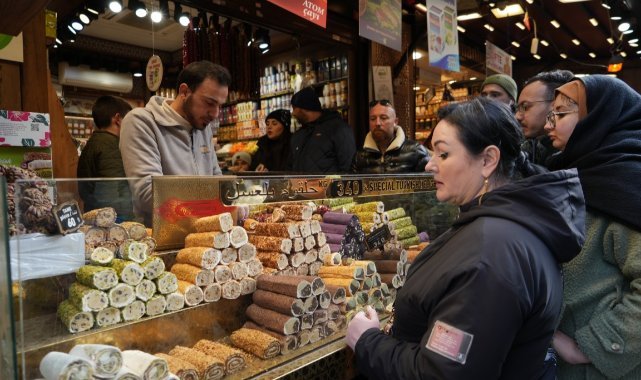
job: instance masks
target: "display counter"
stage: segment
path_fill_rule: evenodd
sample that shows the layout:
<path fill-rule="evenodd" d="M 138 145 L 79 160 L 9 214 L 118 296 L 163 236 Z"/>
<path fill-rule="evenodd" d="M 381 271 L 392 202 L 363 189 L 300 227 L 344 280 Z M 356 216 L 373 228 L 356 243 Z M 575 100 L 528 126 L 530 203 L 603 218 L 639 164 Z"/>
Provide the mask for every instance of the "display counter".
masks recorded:
<path fill-rule="evenodd" d="M 0 319 L 4 337 L 16 334 L 16 344 L 3 338 L 3 373 L 10 373 L 13 355 L 17 355 L 19 379 L 43 378 L 42 367 L 51 352 L 67 353 L 86 344 L 110 345 L 121 351 L 176 355 L 177 346 L 195 350 L 202 339 L 226 345 L 242 353 L 244 365 L 225 369 L 226 378 L 280 378 L 345 349 L 345 326 L 353 314 L 369 304 L 385 317 L 413 257 L 433 238 L 444 232 L 457 211 L 436 201 L 432 176 L 425 174 L 402 176 L 333 176 L 153 177 L 153 229 L 147 229 L 133 221 L 120 220 L 108 204 L 121 205 L 134 203 L 116 196 L 102 199 L 105 213 L 84 212 L 81 199 L 74 190 L 116 184 L 125 180 L 84 181 L 80 180 L 16 181 L 14 199 L 18 235 L 11 237 L 10 257 L 13 271 L 2 278 L 14 280 L 0 285 L 13 288 L 12 307 L 5 307 Z M 278 342 L 280 354 L 256 353 L 238 342 L 239 331 L 256 331 Z M 43 216 L 48 206 L 55 215 L 58 231 L 38 235 L 43 223 L 52 223 Z M 274 290 L 272 282 L 294 281 L 297 294 Z M 273 299 L 292 301 L 291 316 L 282 310 Z M 34 202 L 34 190 L 45 194 L 50 201 Z M 192 241 L 211 238 L 204 248 Z M 85 251 L 73 249 L 79 236 Z M 191 259 L 193 250 L 200 251 L 198 264 Z"/>

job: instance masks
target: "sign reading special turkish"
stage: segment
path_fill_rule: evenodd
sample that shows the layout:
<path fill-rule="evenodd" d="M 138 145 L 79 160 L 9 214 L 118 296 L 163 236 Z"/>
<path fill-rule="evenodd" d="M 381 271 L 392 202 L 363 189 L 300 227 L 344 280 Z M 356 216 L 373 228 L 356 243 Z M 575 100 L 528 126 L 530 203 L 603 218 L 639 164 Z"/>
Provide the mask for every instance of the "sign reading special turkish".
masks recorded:
<path fill-rule="evenodd" d="M 429 65 L 452 71 L 460 71 L 460 64 L 458 40 L 456 0 L 427 0 L 426 5 L 428 9 L 427 16 L 428 41 L 429 49 Z"/>
<path fill-rule="evenodd" d="M 401 36 L 402 27 L 401 12 L 401 0 L 359 0 L 359 35 L 363 37 L 398 51 L 402 51 L 401 44 L 402 39 Z"/>
<path fill-rule="evenodd" d="M 486 61 L 487 75 L 497 74 L 498 73 L 505 74 L 512 77 L 512 63 L 510 55 L 505 51 L 501 49 L 497 46 L 486 40 Z"/>
<path fill-rule="evenodd" d="M 268 1 L 284 9 L 318 25 L 326 29 L 327 9 L 327 0 L 270 0 Z"/>

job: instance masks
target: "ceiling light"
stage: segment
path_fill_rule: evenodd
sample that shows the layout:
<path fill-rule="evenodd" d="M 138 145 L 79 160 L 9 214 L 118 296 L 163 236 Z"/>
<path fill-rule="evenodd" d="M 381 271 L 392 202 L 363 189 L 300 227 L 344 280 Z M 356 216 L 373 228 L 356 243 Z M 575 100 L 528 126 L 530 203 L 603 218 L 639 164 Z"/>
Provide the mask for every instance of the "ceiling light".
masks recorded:
<path fill-rule="evenodd" d="M 82 23 L 77 19 L 73 19 L 71 23 L 72 28 L 78 31 L 81 31 L 84 27 Z"/>
<path fill-rule="evenodd" d="M 540 43 L 545 46 L 549 46 L 549 43 L 545 40 L 540 40 Z"/>
<path fill-rule="evenodd" d="M 156 23 L 158 23 L 162 21 L 162 14 L 160 11 L 156 10 L 155 10 L 151 12 L 151 20 Z"/>
<path fill-rule="evenodd" d="M 560 53 L 561 58 L 566 59 L 567 59 L 567 55 L 564 53 Z"/>
<path fill-rule="evenodd" d="M 620 16 L 614 15 L 610 17 L 611 19 L 612 20 L 617 21 L 622 19 L 622 17 Z"/>
<path fill-rule="evenodd" d="M 80 13 L 79 13 L 78 17 L 82 23 L 88 25 L 91 21 L 90 17 L 86 14 L 82 12 Z"/>
<path fill-rule="evenodd" d="M 262 54 L 267 54 L 265 53 L 269 52 L 270 49 L 268 48 L 261 51 Z"/>
<path fill-rule="evenodd" d="M 627 57 L 627 53 L 625 51 L 621 51 L 623 52 L 620 52 L 620 55 L 623 57 Z"/>
<path fill-rule="evenodd" d="M 493 27 L 489 24 L 484 24 L 484 27 L 491 32 L 494 31 L 494 27 Z"/>
<path fill-rule="evenodd" d="M 637 54 L 641 55 L 641 50 L 640 50 L 636 52 Z"/>
<path fill-rule="evenodd" d="M 635 48 L 639 46 L 638 44 L 634 43 L 633 43 L 628 44 L 632 47 L 636 47 Z"/>
<path fill-rule="evenodd" d="M 470 80 L 472 81 L 477 80 L 477 77 L 471 77 Z"/>
<path fill-rule="evenodd" d="M 511 59 L 514 61 L 517 59 L 514 55 L 510 55 Z"/>
<path fill-rule="evenodd" d="M 459 25 L 457 25 L 457 30 L 462 33 L 465 33 L 466 31 L 467 30 Z"/>
<path fill-rule="evenodd" d="M 592 58 L 596 58 L 596 54 L 592 52 L 591 51 L 588 55 Z"/>
<path fill-rule="evenodd" d="M 575 45 L 579 46 L 580 45 L 580 41 L 577 39 L 572 39 L 572 41 Z"/>
<path fill-rule="evenodd" d="M 533 4 L 534 0 L 525 0 L 528 2 L 526 3 Z"/>
<path fill-rule="evenodd" d="M 112 12 L 117 13 L 121 12 L 123 7 L 122 8 L 122 4 L 121 0 L 111 0 L 109 3 L 109 8 Z"/>
<path fill-rule="evenodd" d="M 78 33 L 77 32 L 71 25 L 67 25 L 68 30 L 74 34 L 74 35 Z"/>
<path fill-rule="evenodd" d="M 516 3 L 518 4 L 512 4 L 508 5 L 503 8 L 492 8 L 491 11 L 497 19 L 498 18 L 502 18 L 514 16 L 523 14 L 525 12 L 524 11 L 520 4 Z"/>
<path fill-rule="evenodd" d="M 483 16 L 479 13 L 477 12 L 473 12 L 475 13 L 472 13 L 460 15 L 457 16 L 457 20 L 459 21 L 463 21 L 481 18 Z"/>
<path fill-rule="evenodd" d="M 613 44 L 614 42 L 613 38 L 609 37 L 608 39 L 607 37 L 607 41 L 609 44 Z"/>
<path fill-rule="evenodd" d="M 415 6 L 415 8 L 423 12 L 423 13 L 427 13 L 427 9 L 425 5 L 421 3 L 417 3 Z"/>
<path fill-rule="evenodd" d="M 516 22 L 515 24 L 519 29 L 524 30 L 525 30 L 525 26 L 520 22 Z"/>
<path fill-rule="evenodd" d="M 559 2 L 564 3 L 573 3 L 578 2 L 591 1 L 589 0 L 559 0 Z"/>
<path fill-rule="evenodd" d="M 96 9 L 95 9 L 91 6 L 87 6 L 87 11 L 97 16 L 101 13 Z"/>
<path fill-rule="evenodd" d="M 132 76 L 137 77 L 141 77 L 144 75 L 140 72 L 136 72 L 132 74 L 134 75 Z"/>
<path fill-rule="evenodd" d="M 560 28 L 560 25 L 558 21 L 556 20 L 551 20 L 550 23 L 556 28 Z"/>
<path fill-rule="evenodd" d="M 541 58 L 541 56 L 537 54 L 535 54 L 532 56 L 538 60 L 542 59 Z"/>
<path fill-rule="evenodd" d="M 57 44 L 62 45 L 62 41 L 58 38 L 55 39 L 55 40 Z"/>
<path fill-rule="evenodd" d="M 629 29 L 627 30 L 621 34 L 629 34 L 633 33 L 633 30 L 631 29 Z"/>
<path fill-rule="evenodd" d="M 623 64 L 623 59 L 624 58 L 619 55 L 613 55 L 609 61 L 607 69 L 607 71 L 611 73 L 615 73 L 621 71 Z"/>
<path fill-rule="evenodd" d="M 456 80 L 452 80 L 448 81 L 448 84 L 452 84 L 456 82 Z"/>
<path fill-rule="evenodd" d="M 413 88 L 414 91 L 419 91 L 421 89 L 420 86 L 416 86 L 414 87 Z"/>
<path fill-rule="evenodd" d="M 135 15 L 140 18 L 143 18 L 147 16 L 148 12 L 147 8 L 143 1 L 137 0 L 129 0 L 128 4 L 128 8 L 134 11 Z"/>
<path fill-rule="evenodd" d="M 174 20 L 183 26 L 186 27 L 189 25 L 190 21 L 190 16 L 188 13 L 184 12 L 181 5 L 177 3 L 174 3 Z M 250 46 L 251 42 L 247 45 Z"/>
<path fill-rule="evenodd" d="M 589 21 L 592 25 L 596 27 L 597 25 L 598 27 L 598 21 L 594 18 L 590 18 Z"/>
<path fill-rule="evenodd" d="M 628 41 L 630 44 L 637 43 L 638 43 L 639 39 L 637 38 L 633 38 L 635 39 L 631 39 Z"/>
<path fill-rule="evenodd" d="M 520 47 L 520 44 L 516 41 L 512 41 L 511 44 L 516 47 L 518 47 L 516 48 Z"/>
<path fill-rule="evenodd" d="M 624 23 L 619 24 L 617 29 L 621 32 L 624 32 L 630 29 L 631 25 L 631 24 L 627 22 L 622 22 Z"/>
<path fill-rule="evenodd" d="M 422 58 L 422 54 L 420 52 L 416 51 L 415 50 L 412 54 L 412 58 L 415 60 L 419 60 L 418 59 Z"/>
<path fill-rule="evenodd" d="M 606 3 L 604 2 L 603 1 L 601 5 L 605 8 L 609 10 L 612 8 Z"/>

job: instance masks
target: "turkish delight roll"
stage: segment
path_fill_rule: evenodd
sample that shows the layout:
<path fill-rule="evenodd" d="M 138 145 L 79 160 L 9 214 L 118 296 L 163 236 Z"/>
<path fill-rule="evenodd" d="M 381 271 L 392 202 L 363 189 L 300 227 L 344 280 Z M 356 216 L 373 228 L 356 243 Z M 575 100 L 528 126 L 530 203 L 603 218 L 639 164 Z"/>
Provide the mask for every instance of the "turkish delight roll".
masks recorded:
<path fill-rule="evenodd" d="M 152 281 L 148 279 L 143 279 L 139 284 L 135 286 L 134 290 L 137 298 L 143 301 L 147 301 L 155 294 L 157 289 L 156 284 Z"/>
<path fill-rule="evenodd" d="M 238 255 L 237 249 L 232 247 L 229 247 L 222 250 L 220 263 L 226 265 L 227 265 L 233 262 L 237 261 Z"/>
<path fill-rule="evenodd" d="M 46 354 L 41 361 L 39 366 L 40 372 L 46 380 L 65 380 L 88 379 L 92 379 L 94 372 L 90 362 L 80 357 L 61 352 L 52 351 Z"/>
<path fill-rule="evenodd" d="M 123 307 L 129 304 L 135 300 L 136 296 L 135 291 L 133 286 L 124 283 L 120 283 L 108 291 L 108 296 L 110 305 L 118 308 Z"/>
<path fill-rule="evenodd" d="M 218 249 L 222 249 L 230 246 L 229 233 L 225 232 L 215 231 L 213 232 L 207 232 L 191 233 L 186 236 L 185 241 L 185 247 L 212 247 Z"/>
<path fill-rule="evenodd" d="M 387 213 L 389 217 L 390 220 L 393 220 L 401 218 L 406 216 L 406 213 L 404 208 L 395 208 L 397 209 L 388 210 Z"/>
<path fill-rule="evenodd" d="M 255 234 L 258 235 L 278 237 L 288 238 L 292 239 L 297 237 L 301 237 L 299 226 L 295 223 L 260 223 L 256 225 Z"/>
<path fill-rule="evenodd" d="M 140 242 L 146 244 L 148 247 L 148 255 L 150 255 L 155 251 L 157 244 L 156 240 L 152 237 L 151 236 L 147 236 L 140 240 Z"/>
<path fill-rule="evenodd" d="M 332 297 L 331 293 L 327 290 L 326 290 L 318 296 L 319 304 L 320 308 L 327 309 L 330 305 L 332 301 Z"/>
<path fill-rule="evenodd" d="M 310 264 L 309 265 L 309 273 L 307 273 L 311 276 L 317 276 L 319 272 L 321 267 L 323 266 L 323 262 L 321 261 L 316 261 Z"/>
<path fill-rule="evenodd" d="M 338 266 L 340 265 L 342 261 L 342 257 L 340 253 L 336 252 L 324 255 L 322 263 L 327 266 Z M 320 273 L 320 268 L 319 271 Z"/>
<path fill-rule="evenodd" d="M 222 296 L 222 289 L 221 285 L 217 283 L 213 283 L 203 287 L 203 297 L 205 302 L 215 302 L 219 300 Z"/>
<path fill-rule="evenodd" d="M 156 256 L 150 256 L 141 264 L 142 268 L 143 266 L 145 278 L 152 280 L 156 278 L 165 271 L 165 266 L 164 262 L 160 257 Z"/>
<path fill-rule="evenodd" d="M 186 299 L 185 295 L 177 291 L 173 293 L 167 294 L 165 297 L 167 306 L 166 307 L 166 311 L 174 311 L 182 309 L 185 305 Z"/>
<path fill-rule="evenodd" d="M 122 351 L 123 365 L 135 374 L 146 380 L 164 380 L 169 373 L 168 364 L 165 360 L 145 352 L 137 350 L 127 350 Z"/>
<path fill-rule="evenodd" d="M 238 248 L 238 261 L 247 263 L 248 262 L 256 257 L 256 248 L 253 244 L 249 243 L 247 243 Z"/>
<path fill-rule="evenodd" d="M 257 288 L 282 294 L 298 298 L 312 296 L 312 291 L 311 284 L 307 281 L 299 278 L 288 276 L 261 275 L 257 277 Z"/>
<path fill-rule="evenodd" d="M 203 293 L 202 289 L 198 286 L 190 282 L 179 280 L 178 283 L 178 292 L 184 295 L 184 299 L 185 299 L 184 303 L 189 306 L 193 306 L 198 304 L 203 301 Z"/>
<path fill-rule="evenodd" d="M 107 249 L 114 253 L 115 256 L 118 252 L 118 246 L 117 242 L 109 241 L 103 241 L 96 244 L 96 247 L 106 248 Z"/>
<path fill-rule="evenodd" d="M 248 273 L 247 266 L 245 263 L 237 262 L 233 262 L 229 264 L 230 271 L 231 269 L 233 279 L 238 280 L 243 279 L 241 278 L 247 277 Z"/>
<path fill-rule="evenodd" d="M 127 221 L 120 223 L 120 226 L 124 228 L 127 232 L 130 238 L 139 241 L 146 237 L 147 237 L 147 233 L 146 229 L 144 225 L 140 223 L 131 221 Z"/>
<path fill-rule="evenodd" d="M 241 287 L 239 282 L 235 280 L 230 280 L 222 284 L 222 297 L 226 299 L 237 299 L 241 294 Z"/>
<path fill-rule="evenodd" d="M 257 249 L 263 251 L 277 251 L 285 253 L 290 253 L 292 249 L 292 239 L 286 238 L 265 236 L 249 235 L 249 241 L 256 246 Z"/>
<path fill-rule="evenodd" d="M 325 245 L 327 242 L 326 234 L 322 231 L 316 234 L 316 245 L 317 247 L 321 247 Z"/>
<path fill-rule="evenodd" d="M 108 307 L 104 309 L 95 313 L 95 320 L 97 326 L 102 327 L 113 325 L 121 322 L 121 317 L 120 310 L 115 307 Z"/>
<path fill-rule="evenodd" d="M 129 236 L 126 230 L 121 226 L 116 224 L 108 228 L 108 240 L 111 241 L 115 242 L 119 245 L 120 245 L 128 239 L 129 239 Z"/>
<path fill-rule="evenodd" d="M 163 272 L 154 280 L 156 284 L 158 292 L 162 294 L 167 294 L 175 292 L 178 288 L 178 280 L 175 274 L 168 272 Z"/>
<path fill-rule="evenodd" d="M 230 243 L 233 248 L 238 248 L 248 243 L 248 236 L 246 230 L 242 227 L 238 226 L 234 226 L 229 232 Z"/>
<path fill-rule="evenodd" d="M 234 225 L 233 217 L 230 213 L 226 212 L 221 214 L 204 217 L 197 219 L 194 223 L 194 227 L 197 232 L 205 232 L 218 231 L 227 232 L 231 230 Z"/>
<path fill-rule="evenodd" d="M 322 231 L 321 225 L 319 221 L 317 220 L 311 220 L 310 223 L 310 229 L 311 233 L 315 235 Z"/>
<path fill-rule="evenodd" d="M 397 239 L 401 240 L 409 238 L 416 237 L 418 233 L 417 228 L 415 225 L 411 225 L 396 230 Z"/>
<path fill-rule="evenodd" d="M 244 277 L 246 278 L 242 278 L 239 282 L 240 286 L 240 294 L 243 295 L 250 294 L 256 291 L 256 280 L 252 278 L 248 277 Z"/>
<path fill-rule="evenodd" d="M 244 228 L 249 231 L 253 231 L 259 223 L 257 220 L 249 218 L 248 218 L 244 220 L 243 225 Z"/>
<path fill-rule="evenodd" d="M 134 286 L 139 284 L 143 280 L 145 273 L 143 267 L 136 263 L 132 261 L 120 259 L 114 259 L 111 264 L 111 266 L 117 273 L 120 280 L 126 284 Z"/>
<path fill-rule="evenodd" d="M 199 379 L 204 380 L 217 380 L 223 378 L 226 374 L 224 362 L 218 358 L 204 353 L 196 349 L 180 346 L 175 346 L 168 354 L 172 356 L 187 361 L 195 366 L 199 374 Z"/>
<path fill-rule="evenodd" d="M 317 325 L 325 323 L 328 319 L 328 311 L 325 309 L 318 309 L 313 312 L 314 323 L 312 324 Z"/>
<path fill-rule="evenodd" d="M 304 301 L 304 305 L 305 313 L 309 314 L 312 313 L 318 308 L 319 304 L 317 296 L 313 296 L 306 298 Z"/>
<path fill-rule="evenodd" d="M 255 304 L 264 308 L 276 311 L 286 315 L 291 315 L 297 317 L 305 313 L 305 308 L 304 301 L 298 298 L 297 298 L 259 289 L 254 292 L 252 296 L 252 299 Z"/>
<path fill-rule="evenodd" d="M 140 242 L 130 239 L 128 239 L 120 245 L 119 252 L 121 257 L 124 259 L 133 261 L 137 263 L 142 263 L 146 260 L 148 256 L 147 252 L 149 247 L 144 243 Z"/>
<path fill-rule="evenodd" d="M 253 277 L 255 277 L 262 273 L 263 269 L 263 265 L 261 261 L 257 258 L 254 258 L 246 262 L 248 270 L 248 276 Z"/>
<path fill-rule="evenodd" d="M 221 283 L 221 284 L 226 282 L 232 279 L 232 275 L 231 271 L 229 267 L 225 265 L 218 265 L 214 270 L 214 274 L 215 282 Z"/>
<path fill-rule="evenodd" d="M 328 277 L 335 278 L 354 279 L 361 280 L 365 277 L 363 268 L 359 266 L 328 266 L 320 268 L 319 275 L 324 278 Z"/>
<path fill-rule="evenodd" d="M 404 248 L 409 248 L 410 246 L 417 245 L 420 243 L 420 240 L 418 236 L 415 236 L 404 239 L 402 239 L 401 242 Z"/>
<path fill-rule="evenodd" d="M 75 346 L 70 350 L 69 354 L 79 357 L 88 361 L 91 363 L 94 371 L 94 376 L 104 378 L 110 378 L 116 375 L 122 366 L 122 355 L 120 350 L 116 347 L 108 345 L 98 344 L 80 344 Z"/>
<path fill-rule="evenodd" d="M 176 277 L 179 280 L 185 281 L 189 282 L 198 286 L 204 286 L 211 283 L 210 278 L 210 271 L 202 269 L 189 264 L 176 263 L 172 266 L 171 271 Z"/>
<path fill-rule="evenodd" d="M 122 319 L 125 322 L 138 320 L 144 316 L 146 312 L 146 308 L 144 302 L 140 300 L 136 300 L 131 303 L 127 305 L 120 310 Z"/>
<path fill-rule="evenodd" d="M 276 338 L 257 330 L 242 328 L 233 332 L 230 337 L 231 342 L 235 346 L 263 359 L 267 359 L 272 358 L 280 354 L 280 343 Z"/>
<path fill-rule="evenodd" d="M 302 252 L 296 252 L 298 253 L 289 256 L 289 262 L 292 267 L 297 268 L 303 264 L 305 263 L 305 254 Z"/>
<path fill-rule="evenodd" d="M 298 338 L 296 334 L 288 335 L 282 335 L 264 328 L 258 325 L 251 321 L 244 322 L 243 328 L 257 330 L 269 335 L 275 338 L 280 342 L 281 350 L 281 354 L 286 354 L 298 348 Z"/>
<path fill-rule="evenodd" d="M 79 309 L 84 312 L 101 310 L 108 306 L 109 303 L 107 295 L 105 292 L 92 288 L 86 286 L 76 282 L 71 284 L 69 291 L 69 300 Z"/>
<path fill-rule="evenodd" d="M 116 219 L 117 215 L 115 209 L 110 207 L 104 207 L 106 208 L 95 209 L 87 212 L 83 214 L 83 219 L 86 224 L 101 227 L 109 227 L 115 224 Z"/>
<path fill-rule="evenodd" d="M 289 265 L 289 261 L 287 255 L 279 252 L 271 251 L 257 251 L 257 257 L 264 267 L 272 268 L 280 270 L 285 268 Z"/>
<path fill-rule="evenodd" d="M 151 316 L 158 315 L 164 313 L 166 309 L 167 305 L 165 296 L 161 295 L 155 295 L 145 303 L 146 311 L 146 315 Z"/>
<path fill-rule="evenodd" d="M 360 289 L 361 285 L 359 281 L 355 279 L 336 278 L 322 277 L 326 285 L 334 285 L 339 286 L 344 288 L 349 296 L 353 295 Z"/>
<path fill-rule="evenodd" d="M 355 213 L 360 212 L 375 212 L 380 213 L 384 212 L 385 206 L 384 208 L 384 203 L 379 201 L 374 201 L 372 202 L 368 202 L 360 204 L 357 204 L 352 207 L 351 211 Z"/>
<path fill-rule="evenodd" d="M 94 227 L 87 225 L 81 226 L 81 230 L 85 235 L 85 242 L 93 246 L 95 246 L 104 241 L 107 240 L 107 230 L 103 228 L 99 227 Z"/>
<path fill-rule="evenodd" d="M 122 367 L 120 371 L 118 373 L 113 379 L 114 380 L 144 380 L 139 376 L 135 374 L 125 367 Z"/>
<path fill-rule="evenodd" d="M 114 252 L 113 252 L 107 248 L 103 247 L 96 247 L 91 250 L 89 257 L 90 257 L 90 263 L 93 265 L 107 265 L 111 263 L 115 256 Z"/>
<path fill-rule="evenodd" d="M 407 216 L 403 217 L 401 217 L 397 219 L 393 219 L 388 223 L 394 226 L 395 230 L 398 230 L 404 227 L 405 227 L 409 226 L 413 224 L 411 217 Z"/>
<path fill-rule="evenodd" d="M 297 238 L 292 239 L 293 251 L 296 252 L 301 252 L 303 251 L 305 247 L 304 243 L 305 239 L 301 237 L 297 237 Z"/>
<path fill-rule="evenodd" d="M 187 264 L 206 269 L 212 269 L 221 262 L 221 251 L 219 250 L 208 247 L 188 247 L 180 250 L 176 257 L 176 262 L 180 263 Z"/>
<path fill-rule="evenodd" d="M 326 284 L 326 290 L 328 290 L 332 296 L 332 303 L 336 304 L 340 304 L 345 302 L 346 295 L 346 291 L 344 287 L 339 286 L 335 285 L 330 285 Z"/>
<path fill-rule="evenodd" d="M 86 265 L 79 268 L 76 274 L 77 281 L 82 284 L 100 290 L 106 290 L 111 288 L 118 283 L 118 277 L 116 271 L 112 268 L 98 266 Z"/>
<path fill-rule="evenodd" d="M 301 238 L 306 238 L 312 235 L 311 229 L 311 225 L 310 221 L 301 221 L 297 223 L 301 233 Z"/>
<path fill-rule="evenodd" d="M 295 333 L 300 330 L 300 320 L 297 318 L 290 315 L 286 315 L 267 309 L 258 306 L 252 303 L 246 310 L 246 315 L 254 322 L 280 334 L 287 335 Z"/>
<path fill-rule="evenodd" d="M 193 347 L 193 349 L 215 358 L 223 363 L 227 374 L 231 374 L 236 372 L 245 367 L 245 360 L 242 351 L 236 349 L 227 345 L 209 340 L 201 339 Z"/>
<path fill-rule="evenodd" d="M 65 325 L 70 333 L 75 333 L 85 331 L 91 329 L 94 324 L 94 318 L 92 313 L 82 311 L 73 304 L 68 299 L 59 304 L 57 312 L 59 318 Z"/>
<path fill-rule="evenodd" d="M 185 360 L 169 355 L 162 353 L 157 353 L 153 355 L 156 356 L 167 361 L 168 367 L 170 372 L 178 376 L 179 380 L 199 380 L 198 372 L 197 368 L 191 363 Z"/>
<path fill-rule="evenodd" d="M 289 219 L 301 221 L 302 220 L 310 220 L 313 212 L 313 208 L 309 205 L 291 204 L 283 205 L 279 208 L 284 211 L 287 218 Z"/>

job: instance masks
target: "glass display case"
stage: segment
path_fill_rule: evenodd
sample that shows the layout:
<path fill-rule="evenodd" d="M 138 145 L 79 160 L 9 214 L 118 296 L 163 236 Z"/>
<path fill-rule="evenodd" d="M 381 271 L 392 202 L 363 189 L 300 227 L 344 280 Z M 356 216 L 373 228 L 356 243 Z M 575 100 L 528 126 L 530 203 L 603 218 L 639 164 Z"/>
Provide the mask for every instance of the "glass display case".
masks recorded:
<path fill-rule="evenodd" d="M 110 345 L 123 352 L 180 355 L 178 346 L 195 350 L 203 339 L 243 351 L 244 365 L 225 364 L 226 378 L 278 378 L 345 349 L 344 338 L 346 322 L 362 306 L 370 304 L 385 315 L 393 301 L 396 289 L 401 287 L 410 262 L 431 240 L 446 230 L 458 211 L 437 201 L 431 174 L 383 176 L 287 176 L 153 177 L 152 226 L 142 226 L 131 213 L 117 211 L 135 203 L 130 192 L 101 193 L 98 211 L 85 212 L 83 200 L 90 204 L 86 189 L 111 189 L 143 179 L 65 180 L 19 180 L 15 182 L 15 235 L 9 239 L 11 271 L 5 267 L 1 295 L 14 288 L 2 315 L 3 351 L 3 378 L 11 378 L 16 354 L 20 379 L 43 378 L 41 371 L 64 368 L 49 361 L 51 352 L 70 353 L 76 346 L 90 344 Z M 280 355 L 243 347 L 236 337 L 250 328 L 279 343 Z M 292 315 L 286 314 L 280 305 L 269 309 L 272 295 L 269 281 L 284 282 L 295 277 L 295 294 L 274 292 L 291 304 Z M 345 282 L 336 280 L 349 272 Z M 15 331 L 16 343 L 10 339 Z"/>

